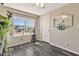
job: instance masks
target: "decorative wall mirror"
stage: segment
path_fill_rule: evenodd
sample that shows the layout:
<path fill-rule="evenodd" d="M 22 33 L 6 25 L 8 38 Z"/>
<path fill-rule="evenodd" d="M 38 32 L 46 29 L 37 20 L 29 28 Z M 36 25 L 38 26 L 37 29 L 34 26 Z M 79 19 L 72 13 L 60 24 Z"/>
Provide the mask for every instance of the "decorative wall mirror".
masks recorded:
<path fill-rule="evenodd" d="M 69 14 L 64 14 L 58 17 L 54 18 L 53 23 L 54 21 L 54 27 L 60 30 L 64 30 L 73 26 L 73 15 Z"/>

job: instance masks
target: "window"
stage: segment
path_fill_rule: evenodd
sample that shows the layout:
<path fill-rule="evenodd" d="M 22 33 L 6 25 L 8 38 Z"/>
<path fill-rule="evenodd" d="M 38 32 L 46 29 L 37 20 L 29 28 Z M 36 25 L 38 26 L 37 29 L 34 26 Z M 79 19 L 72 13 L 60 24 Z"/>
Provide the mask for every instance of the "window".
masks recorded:
<path fill-rule="evenodd" d="M 14 35 L 15 33 L 19 35 L 21 34 L 19 33 L 23 34 L 21 33 L 33 33 L 35 26 L 35 20 L 34 20 L 31 18 L 24 18 L 17 16 L 13 16 L 13 20 L 14 30 Z"/>

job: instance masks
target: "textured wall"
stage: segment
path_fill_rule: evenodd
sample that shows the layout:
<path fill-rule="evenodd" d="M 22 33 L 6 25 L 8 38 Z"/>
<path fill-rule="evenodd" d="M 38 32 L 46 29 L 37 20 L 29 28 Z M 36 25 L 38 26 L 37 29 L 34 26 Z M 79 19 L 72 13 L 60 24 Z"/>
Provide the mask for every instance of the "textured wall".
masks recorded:
<path fill-rule="evenodd" d="M 79 54 L 79 4 L 70 4 L 68 5 L 55 10 L 50 13 L 51 18 L 50 21 L 50 31 L 51 29 L 50 34 L 50 43 L 51 43 L 64 48 L 75 52 Z M 74 23 L 73 27 L 67 29 L 63 31 L 61 31 L 53 27 L 53 18 L 60 15 L 62 13 L 64 13 L 62 12 L 72 14 L 74 17 L 73 21 L 74 19 Z"/>
<path fill-rule="evenodd" d="M 64 7 L 62 7 L 41 16 L 41 18 L 40 18 L 41 20 L 40 20 L 42 22 L 43 20 L 42 19 L 46 19 L 46 17 L 45 16 L 48 14 L 49 15 L 49 20 L 51 20 L 49 21 L 49 43 L 53 44 L 52 44 L 60 47 L 70 51 L 79 54 L 79 4 L 69 4 L 64 6 Z M 73 24 L 73 27 L 69 28 L 63 31 L 58 30 L 58 29 L 54 28 L 54 26 L 53 26 L 53 20 L 56 17 L 60 16 L 62 13 L 68 13 L 68 14 L 72 14 L 73 15 L 74 24 Z M 42 33 L 41 35 L 41 37 L 43 36 L 43 34 L 42 31 L 47 31 L 45 29 L 43 30 L 41 29 L 42 27 L 39 28 L 41 29 L 41 33 Z M 44 22 L 44 23 L 40 23 L 41 26 L 43 26 L 44 23 L 46 23 Z M 42 38 L 42 40 L 46 41 L 47 40 Z M 43 27 L 46 28 L 46 27 Z M 45 18 L 44 18 L 45 17 Z"/>

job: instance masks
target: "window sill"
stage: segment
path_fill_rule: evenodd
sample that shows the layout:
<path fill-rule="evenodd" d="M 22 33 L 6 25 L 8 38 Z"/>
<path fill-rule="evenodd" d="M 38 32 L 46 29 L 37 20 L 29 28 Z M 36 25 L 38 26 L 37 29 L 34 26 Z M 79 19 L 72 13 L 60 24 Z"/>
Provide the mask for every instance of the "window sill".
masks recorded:
<path fill-rule="evenodd" d="M 33 35 L 35 33 L 16 33 L 18 34 L 14 34 L 14 37 L 22 36 L 29 35 Z"/>

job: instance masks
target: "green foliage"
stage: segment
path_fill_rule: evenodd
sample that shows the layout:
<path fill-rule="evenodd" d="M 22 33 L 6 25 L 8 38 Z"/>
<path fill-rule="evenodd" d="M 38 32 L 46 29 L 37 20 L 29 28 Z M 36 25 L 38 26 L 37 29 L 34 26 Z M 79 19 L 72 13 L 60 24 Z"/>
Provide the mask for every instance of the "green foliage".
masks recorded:
<path fill-rule="evenodd" d="M 7 20 L 9 19 L 5 17 L 0 15 L 0 36 L 2 36 L 6 35 L 6 34 L 9 30 L 10 24 L 10 20 Z"/>
<path fill-rule="evenodd" d="M 0 15 L 0 37 L 2 37 L 3 43 L 2 41 L 3 46 L 3 50 L 5 54 L 6 53 L 8 45 L 8 40 L 7 42 L 6 34 L 9 32 L 10 28 L 10 20 L 6 17 Z"/>

